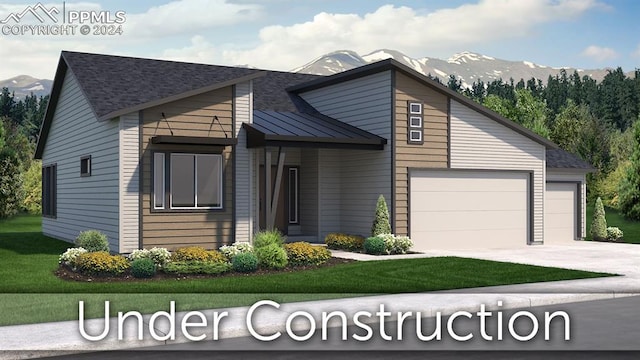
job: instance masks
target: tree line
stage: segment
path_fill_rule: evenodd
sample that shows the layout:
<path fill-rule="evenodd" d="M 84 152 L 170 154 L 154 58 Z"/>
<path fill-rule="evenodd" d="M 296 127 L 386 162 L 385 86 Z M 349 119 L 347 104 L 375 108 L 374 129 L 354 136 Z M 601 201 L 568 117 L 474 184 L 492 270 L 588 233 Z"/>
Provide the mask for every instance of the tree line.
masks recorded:
<path fill-rule="evenodd" d="M 587 75 L 582 76 L 576 71 L 569 75 L 563 68 L 557 76 L 549 76 L 546 85 L 539 79 L 520 80 L 516 83 L 513 78 L 506 82 L 501 79 L 488 82 L 476 81 L 469 87 L 463 87 L 462 81 L 451 74 L 448 80 L 447 87 L 472 99 L 508 118 L 553 141 L 563 149 L 577 155 L 595 167 L 597 171 L 588 175 L 588 200 L 592 201 L 601 196 L 607 206 L 619 209 L 628 217 L 640 220 L 640 70 L 636 70 L 633 77 L 629 77 L 619 68 L 608 72 L 602 81 L 598 82 Z"/>
<path fill-rule="evenodd" d="M 38 97 L 32 94 L 18 100 L 6 87 L 0 93 L 0 218 L 6 218 L 21 212 L 36 214 L 41 213 L 41 162 L 33 159 L 38 134 L 50 96 Z"/>

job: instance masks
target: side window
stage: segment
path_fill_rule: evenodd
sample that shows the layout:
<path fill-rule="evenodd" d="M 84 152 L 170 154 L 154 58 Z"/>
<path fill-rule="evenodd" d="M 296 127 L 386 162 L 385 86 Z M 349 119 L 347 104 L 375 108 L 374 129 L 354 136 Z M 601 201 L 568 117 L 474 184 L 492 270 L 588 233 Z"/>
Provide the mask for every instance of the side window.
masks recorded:
<path fill-rule="evenodd" d="M 407 126 L 408 130 L 407 139 L 408 144 L 413 144 L 418 145 L 423 144 L 423 132 L 424 128 L 423 119 L 423 104 L 416 102 L 408 102 L 408 122 Z"/>
<path fill-rule="evenodd" d="M 47 165 L 42 167 L 42 215 L 45 217 L 55 218 L 57 215 L 57 167 L 54 163 L 53 165 Z"/>

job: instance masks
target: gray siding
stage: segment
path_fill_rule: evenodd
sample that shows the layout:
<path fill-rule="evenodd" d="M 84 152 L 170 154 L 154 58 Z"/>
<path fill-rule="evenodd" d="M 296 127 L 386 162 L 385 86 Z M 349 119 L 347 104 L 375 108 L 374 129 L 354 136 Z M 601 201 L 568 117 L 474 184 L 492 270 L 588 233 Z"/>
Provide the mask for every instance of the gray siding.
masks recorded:
<path fill-rule="evenodd" d="M 322 243 L 328 233 L 342 231 L 341 224 L 342 207 L 341 198 L 341 187 L 342 181 L 341 176 L 341 152 L 337 150 L 318 149 L 318 168 L 319 172 L 318 177 L 318 215 L 319 239 Z"/>
<path fill-rule="evenodd" d="M 299 210 L 300 214 L 301 234 L 308 235 L 317 236 L 318 232 L 318 213 L 319 209 L 318 202 L 318 178 L 319 174 L 318 169 L 318 149 L 303 149 L 301 152 L 300 179 L 300 206 Z M 322 242 L 325 238 L 319 238 L 318 241 Z"/>
<path fill-rule="evenodd" d="M 383 151 L 365 151 L 343 150 L 338 153 L 339 166 L 329 159 L 337 153 L 321 151 L 319 170 L 320 174 L 320 183 L 324 188 L 324 193 L 329 191 L 323 181 L 337 181 L 338 173 L 341 187 L 331 190 L 338 192 L 339 230 L 327 230 L 335 228 L 335 211 L 324 211 L 323 207 L 332 203 L 320 195 L 321 241 L 328 231 L 339 231 L 364 235 L 369 235 L 374 214 L 377 197 L 382 193 L 391 203 L 392 181 L 392 150 L 393 146 L 392 131 L 392 88 L 391 71 L 387 71 L 349 81 L 304 93 L 302 97 L 322 113 L 387 139 L 388 143 Z"/>
<path fill-rule="evenodd" d="M 112 251 L 118 251 L 119 229 L 119 120 L 98 122 L 83 93 L 79 87 L 75 76 L 68 69 L 62 88 L 43 155 L 43 165 L 57 164 L 57 218 L 43 218 L 42 228 L 45 235 L 69 241 L 73 241 L 80 231 L 92 229 L 102 231 L 107 235 Z M 80 177 L 80 158 L 86 155 L 92 155 L 91 177 Z"/>
<path fill-rule="evenodd" d="M 138 111 L 130 114 L 125 115 L 120 118 L 119 136 L 120 178 L 120 199 L 119 204 L 120 208 L 119 225 L 119 253 L 129 253 L 139 248 L 139 221 L 140 217 L 139 204 L 140 182 L 140 171 L 139 116 Z"/>
<path fill-rule="evenodd" d="M 464 169 L 528 170 L 533 172 L 533 185 L 534 189 L 533 202 L 533 241 L 542 242 L 544 234 L 544 202 L 545 180 L 545 147 L 484 116 L 453 100 L 451 100 L 451 142 L 450 146 L 451 168 Z"/>
<path fill-rule="evenodd" d="M 254 193 L 252 184 L 253 174 L 253 169 L 251 165 L 253 152 L 246 147 L 246 133 L 242 127 L 242 123 L 251 123 L 253 118 L 253 105 L 252 82 L 236 83 L 235 90 L 234 115 L 235 128 L 234 130 L 238 139 L 238 144 L 235 148 L 235 212 L 235 241 L 251 241 L 253 230 L 253 214 L 252 210 Z"/>
<path fill-rule="evenodd" d="M 581 212 L 580 216 L 581 226 L 581 238 L 584 239 L 586 232 L 586 175 L 583 173 L 572 173 L 560 172 L 552 170 L 547 170 L 546 179 L 548 181 L 563 181 L 580 182 L 581 184 Z"/>

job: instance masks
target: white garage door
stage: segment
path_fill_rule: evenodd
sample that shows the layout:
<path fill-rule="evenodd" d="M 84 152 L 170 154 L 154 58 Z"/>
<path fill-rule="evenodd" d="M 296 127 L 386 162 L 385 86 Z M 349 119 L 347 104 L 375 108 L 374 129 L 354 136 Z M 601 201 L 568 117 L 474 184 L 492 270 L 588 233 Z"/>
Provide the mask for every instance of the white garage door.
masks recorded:
<path fill-rule="evenodd" d="M 545 221 L 544 244 L 559 244 L 572 242 L 576 239 L 577 225 L 577 184 L 573 183 L 546 183 L 545 206 Z"/>
<path fill-rule="evenodd" d="M 529 174 L 521 172 L 479 171 L 472 170 L 458 171 L 439 171 L 426 170 L 412 172 L 410 182 L 410 232 L 417 251 L 424 251 L 432 249 L 479 248 L 507 248 L 522 247 L 527 244 L 529 215 L 528 202 Z"/>

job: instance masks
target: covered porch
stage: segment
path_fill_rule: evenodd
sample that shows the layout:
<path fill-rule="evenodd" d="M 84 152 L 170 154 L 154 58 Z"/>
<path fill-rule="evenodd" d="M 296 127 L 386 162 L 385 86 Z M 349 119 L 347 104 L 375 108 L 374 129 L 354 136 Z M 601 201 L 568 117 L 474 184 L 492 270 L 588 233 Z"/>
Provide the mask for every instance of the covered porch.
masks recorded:
<path fill-rule="evenodd" d="M 277 229 L 293 241 L 323 242 L 327 233 L 339 231 L 350 232 L 361 232 L 372 225 L 367 218 L 373 215 L 373 204 L 380 193 L 386 194 L 391 192 L 389 171 L 386 167 L 387 159 L 386 139 L 319 113 L 306 113 L 263 111 L 254 111 L 253 124 L 242 124 L 246 134 L 246 146 L 253 152 L 255 164 L 256 215 L 254 221 L 254 230 Z M 380 183 L 359 183 L 360 175 L 371 176 L 373 171 L 387 174 Z M 355 222 L 361 221 L 360 226 L 351 226 Z"/>

